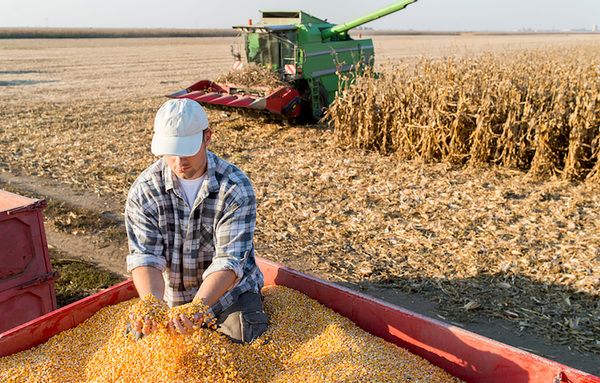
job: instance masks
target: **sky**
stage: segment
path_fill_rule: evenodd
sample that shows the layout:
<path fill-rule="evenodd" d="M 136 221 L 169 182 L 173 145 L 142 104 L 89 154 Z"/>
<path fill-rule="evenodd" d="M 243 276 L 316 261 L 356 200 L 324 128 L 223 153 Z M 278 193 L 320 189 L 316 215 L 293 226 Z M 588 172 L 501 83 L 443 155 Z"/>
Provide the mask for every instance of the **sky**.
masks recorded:
<path fill-rule="evenodd" d="M 394 0 L 371 0 L 367 1 L 345 0 L 309 0 L 295 1 L 257 0 L 253 1 L 231 0 L 227 1 L 193 0 L 94 0 L 0 0 L 0 27 L 55 27 L 98 28 L 142 28 L 227 29 L 234 25 L 246 24 L 250 18 L 255 23 L 260 20 L 260 10 L 301 10 L 334 23 L 341 23 L 391 4 Z M 592 30 L 595 24 L 600 31 L 600 0 L 419 0 L 402 10 L 364 25 L 375 30 L 459 31 L 574 30 Z"/>

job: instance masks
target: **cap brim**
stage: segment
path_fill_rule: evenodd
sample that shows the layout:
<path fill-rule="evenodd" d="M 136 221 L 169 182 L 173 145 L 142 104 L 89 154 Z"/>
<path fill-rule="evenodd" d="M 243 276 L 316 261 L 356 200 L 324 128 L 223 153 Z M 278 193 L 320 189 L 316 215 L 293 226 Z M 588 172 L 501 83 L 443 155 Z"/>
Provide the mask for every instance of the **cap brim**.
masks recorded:
<path fill-rule="evenodd" d="M 188 156 L 192 156 L 198 153 L 202 145 L 203 137 L 203 130 L 201 132 L 192 136 L 182 137 L 170 137 L 158 136 L 155 134 L 152 140 L 151 150 L 153 154 L 157 156 L 168 155 L 187 157 Z"/>

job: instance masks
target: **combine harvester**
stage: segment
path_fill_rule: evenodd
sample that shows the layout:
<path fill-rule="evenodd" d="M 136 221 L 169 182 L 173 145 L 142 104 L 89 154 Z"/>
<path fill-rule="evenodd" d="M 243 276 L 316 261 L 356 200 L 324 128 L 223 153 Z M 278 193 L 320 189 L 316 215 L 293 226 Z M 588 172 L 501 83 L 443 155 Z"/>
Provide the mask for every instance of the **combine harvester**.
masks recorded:
<path fill-rule="evenodd" d="M 235 44 L 231 47 L 234 58 L 234 70 L 254 66 L 271 69 L 286 85 L 274 89 L 266 86 L 251 86 L 247 84 L 219 84 L 209 80 L 202 80 L 183 90 L 171 94 L 166 97 L 175 98 L 189 98 L 207 106 L 236 109 L 240 111 L 253 112 L 275 119 L 304 122 L 319 119 L 325 110 L 335 97 L 338 87 L 340 76 L 352 76 L 374 66 L 374 47 L 371 39 L 352 39 L 347 32 L 351 29 L 403 9 L 417 0 L 403 0 L 345 23 L 334 25 L 302 11 L 261 11 L 261 22 L 255 25 L 233 26 L 236 30 L 240 31 L 243 41 L 237 49 Z"/>

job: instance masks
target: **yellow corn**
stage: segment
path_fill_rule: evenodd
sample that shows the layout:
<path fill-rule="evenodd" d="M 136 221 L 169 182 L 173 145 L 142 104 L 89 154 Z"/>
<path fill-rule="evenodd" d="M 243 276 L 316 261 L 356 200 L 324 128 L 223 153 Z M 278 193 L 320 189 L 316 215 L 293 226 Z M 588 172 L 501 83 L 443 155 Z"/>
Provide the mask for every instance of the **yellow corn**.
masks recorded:
<path fill-rule="evenodd" d="M 164 323 L 167 319 L 167 313 L 169 309 L 168 305 L 163 301 L 158 300 L 153 294 L 148 294 L 132 306 L 131 311 L 134 317 L 142 319 L 147 318 L 151 320 L 160 323 Z"/>
<path fill-rule="evenodd" d="M 265 310 L 270 319 L 269 330 L 253 343 L 243 345 L 232 343 L 216 331 L 202 328 L 192 336 L 179 336 L 162 329 L 138 341 L 122 335 L 128 314 L 141 300 L 137 298 L 101 310 L 79 326 L 56 335 L 43 345 L 0 359 L 0 381 L 19 382 L 275 382 L 454 382 L 458 380 L 425 360 L 399 347 L 360 329 L 352 322 L 297 291 L 281 286 L 270 286 L 263 289 Z"/>
<path fill-rule="evenodd" d="M 183 305 L 176 306 L 172 308 L 167 312 L 167 316 L 168 320 L 175 318 L 179 318 L 182 314 L 189 318 L 192 322 L 194 314 L 199 313 L 204 315 L 196 325 L 201 326 L 212 323 L 213 319 L 208 313 L 208 307 L 199 299 L 195 299 L 191 302 Z"/>
<path fill-rule="evenodd" d="M 195 299 L 190 303 L 174 307 L 169 309 L 168 305 L 164 301 L 158 300 L 153 294 L 149 294 L 144 297 L 131 306 L 130 312 L 134 318 L 138 318 L 143 321 L 147 318 L 157 323 L 159 329 L 166 329 L 168 322 L 174 318 L 179 318 L 181 313 L 193 321 L 194 314 L 199 313 L 204 314 L 196 325 L 198 326 L 209 325 L 213 322 L 213 318 L 207 313 L 208 307 L 199 299 Z"/>

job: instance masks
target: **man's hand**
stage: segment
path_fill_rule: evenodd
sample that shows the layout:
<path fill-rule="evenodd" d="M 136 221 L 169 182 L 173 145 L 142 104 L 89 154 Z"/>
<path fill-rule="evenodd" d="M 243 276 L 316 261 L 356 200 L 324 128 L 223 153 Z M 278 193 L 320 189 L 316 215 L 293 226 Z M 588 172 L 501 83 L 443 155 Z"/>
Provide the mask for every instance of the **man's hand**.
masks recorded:
<path fill-rule="evenodd" d="M 130 317 L 130 322 L 132 325 L 132 329 L 137 332 L 141 332 L 142 334 L 146 335 L 150 334 L 154 332 L 158 329 L 158 322 L 152 320 L 148 317 L 136 317 L 132 314 Z"/>
<path fill-rule="evenodd" d="M 133 314 L 129 316 L 124 333 L 126 335 L 131 336 L 136 340 L 142 339 L 144 337 L 154 332 L 158 329 L 158 323 L 155 321 L 153 321 L 149 318 L 137 317 Z"/>
<path fill-rule="evenodd" d="M 208 317 L 203 313 L 195 313 L 190 320 L 185 314 L 180 314 L 179 317 L 174 317 L 170 320 L 168 325 L 169 329 L 172 333 L 184 335 L 190 335 L 197 331 L 202 326 L 200 325 L 206 322 L 205 318 Z"/>
<path fill-rule="evenodd" d="M 168 306 L 164 301 L 160 301 L 152 294 L 148 294 L 135 304 L 131 308 L 128 318 L 129 322 L 124 333 L 128 334 L 131 333 L 135 339 L 140 339 L 146 335 L 150 334 L 156 331 L 160 325 L 164 326 L 167 316 Z"/>
<path fill-rule="evenodd" d="M 202 299 L 196 298 L 190 303 L 172 308 L 166 315 L 169 319 L 168 328 L 173 334 L 190 335 L 197 331 L 201 327 L 209 323 L 212 319 L 208 312 L 208 307 L 204 304 Z"/>
<path fill-rule="evenodd" d="M 208 275 L 202 283 L 193 301 L 187 304 L 175 307 L 170 310 L 168 314 L 169 321 L 168 328 L 172 333 L 186 335 L 191 335 L 201 327 L 206 325 L 210 326 L 215 319 L 207 313 L 209 306 L 215 303 L 232 285 L 236 279 L 235 273 L 231 270 L 221 270 Z"/>

